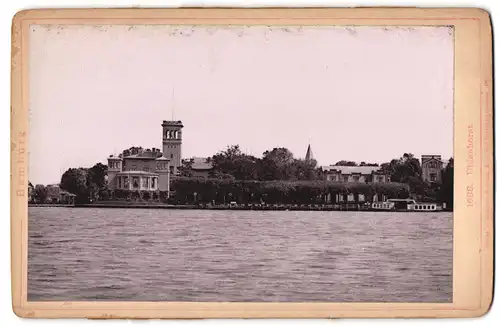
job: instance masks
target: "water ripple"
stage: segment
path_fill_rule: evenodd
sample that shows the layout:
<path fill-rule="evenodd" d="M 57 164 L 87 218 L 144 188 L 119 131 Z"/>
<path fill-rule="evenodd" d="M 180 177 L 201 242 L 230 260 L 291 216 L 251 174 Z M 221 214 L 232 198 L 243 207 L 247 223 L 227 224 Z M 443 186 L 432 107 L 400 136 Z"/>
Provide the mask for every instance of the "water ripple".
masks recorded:
<path fill-rule="evenodd" d="M 86 300 L 163 301 L 315 302 L 319 301 L 342 302 L 452 302 L 452 214 L 446 213 L 299 212 L 213 211 L 179 210 L 100 209 L 29 207 L 28 299 L 34 301 Z"/>

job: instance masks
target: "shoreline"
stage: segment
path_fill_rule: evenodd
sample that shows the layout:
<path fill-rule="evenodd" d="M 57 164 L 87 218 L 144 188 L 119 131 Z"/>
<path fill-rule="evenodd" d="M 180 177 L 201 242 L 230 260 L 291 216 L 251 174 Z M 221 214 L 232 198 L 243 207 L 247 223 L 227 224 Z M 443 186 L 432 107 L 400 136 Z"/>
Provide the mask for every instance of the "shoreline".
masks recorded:
<path fill-rule="evenodd" d="M 28 204 L 29 207 L 52 207 L 75 208 L 120 208 L 143 209 L 165 209 L 188 210 L 232 210 L 255 211 L 350 211 L 391 212 L 415 212 L 419 213 L 440 212 L 453 212 L 453 210 L 419 211 L 403 210 L 388 210 L 374 209 L 370 207 L 365 207 L 356 204 L 344 205 L 305 205 L 301 206 L 285 205 L 250 206 L 242 206 L 218 205 L 214 206 L 198 205 L 192 205 L 154 204 L 147 203 L 143 204 L 103 203 L 96 203 L 92 204 L 77 204 L 73 205 L 65 204 Z"/>

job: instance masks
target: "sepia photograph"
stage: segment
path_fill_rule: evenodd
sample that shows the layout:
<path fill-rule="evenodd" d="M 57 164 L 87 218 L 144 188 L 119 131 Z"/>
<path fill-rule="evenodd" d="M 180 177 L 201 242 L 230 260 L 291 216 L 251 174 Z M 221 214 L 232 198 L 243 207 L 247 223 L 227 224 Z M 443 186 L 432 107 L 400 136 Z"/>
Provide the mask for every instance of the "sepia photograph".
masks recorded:
<path fill-rule="evenodd" d="M 454 26 L 322 26 L 111 24 L 107 25 L 33 24 L 28 29 L 29 139 L 27 301 L 284 302 L 350 302 L 453 303 L 454 143 Z"/>

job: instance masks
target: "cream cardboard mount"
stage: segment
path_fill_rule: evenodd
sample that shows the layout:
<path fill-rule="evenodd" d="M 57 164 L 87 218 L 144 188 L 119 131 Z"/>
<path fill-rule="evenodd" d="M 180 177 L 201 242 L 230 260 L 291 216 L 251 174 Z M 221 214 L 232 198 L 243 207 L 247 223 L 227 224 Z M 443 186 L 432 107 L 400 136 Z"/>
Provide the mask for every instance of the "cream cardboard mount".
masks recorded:
<path fill-rule="evenodd" d="M 452 317 L 476 317 L 485 314 L 491 307 L 493 286 L 493 200 L 494 196 L 493 179 L 494 171 L 493 148 L 492 32 L 489 14 L 482 9 L 434 8 L 382 8 L 378 8 L 224 9 L 42 9 L 20 11 L 13 19 L 12 34 L 12 72 L 11 137 L 12 141 L 11 166 L 12 305 L 15 313 L 20 317 L 39 318 L 123 318 L 140 319 L 173 318 L 184 319 L 207 318 L 313 318 Z M 448 303 L 305 302 L 170 302 L 92 301 L 29 301 L 28 296 L 28 195 L 29 169 L 28 155 L 33 148 L 34 139 L 30 139 L 30 76 L 30 29 L 36 25 L 64 26 L 69 25 L 190 25 L 226 26 L 230 25 L 293 26 L 297 27 L 316 26 L 376 26 L 414 28 L 422 26 L 445 26 L 453 29 L 454 45 L 454 160 L 453 265 L 453 301 Z"/>

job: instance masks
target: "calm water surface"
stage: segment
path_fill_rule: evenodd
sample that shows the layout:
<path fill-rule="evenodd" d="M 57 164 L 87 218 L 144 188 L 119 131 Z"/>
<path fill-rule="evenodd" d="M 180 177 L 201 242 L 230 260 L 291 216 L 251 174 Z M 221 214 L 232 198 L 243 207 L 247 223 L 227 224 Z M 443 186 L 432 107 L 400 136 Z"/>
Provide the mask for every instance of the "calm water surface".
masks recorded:
<path fill-rule="evenodd" d="M 232 301 L 272 301 L 289 302 L 312 301 L 348 302 L 362 301 L 393 302 L 452 302 L 452 213 L 320 212 L 172 210 L 29 207 L 28 288 L 28 300 L 37 300 Z"/>

